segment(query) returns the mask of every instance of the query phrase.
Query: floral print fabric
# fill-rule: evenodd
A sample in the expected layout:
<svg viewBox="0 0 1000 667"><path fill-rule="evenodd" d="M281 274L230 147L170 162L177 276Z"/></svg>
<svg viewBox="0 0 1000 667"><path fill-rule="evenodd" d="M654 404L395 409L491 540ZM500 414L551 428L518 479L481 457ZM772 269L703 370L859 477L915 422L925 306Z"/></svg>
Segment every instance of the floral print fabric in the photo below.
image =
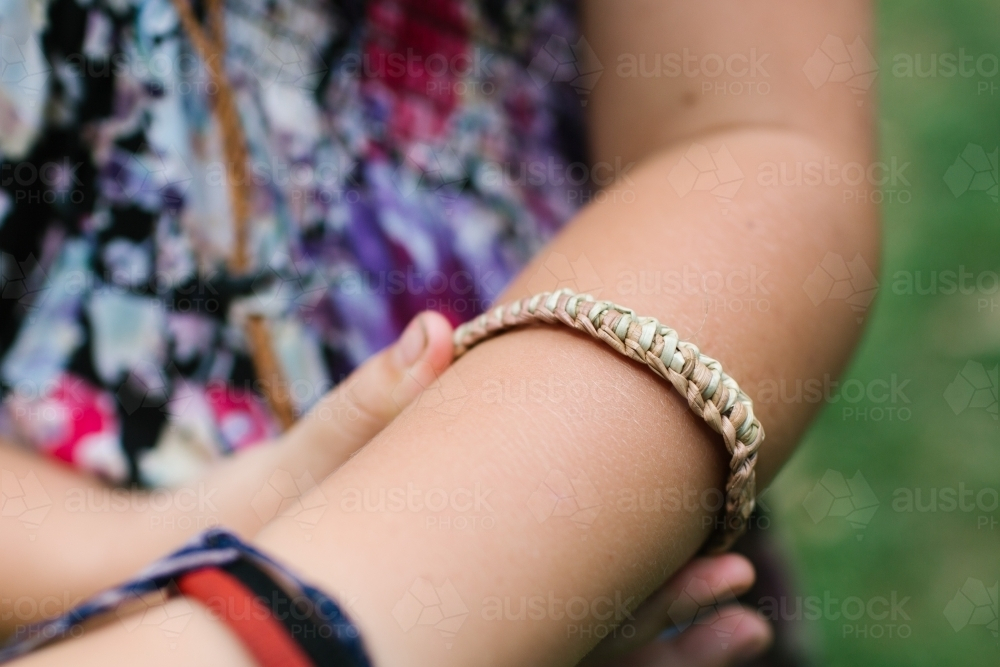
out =
<svg viewBox="0 0 1000 667"><path fill-rule="evenodd" d="M226 272L233 237L220 132L211 113L212 83L182 29L171 0L0 0L0 386L3 392L0 434L119 484L170 485L190 479L215 458L275 436L276 429L248 355L241 324L249 313L265 313L295 407L302 412L357 364L392 341L412 316L426 307L441 311L457 324L488 308L506 283L584 200L586 186L567 178L530 178L534 168L558 169L582 160L581 105L572 8L561 2L426 0L227 0L224 67L237 98L250 152L254 197L248 249L253 269L242 276Z"/></svg>

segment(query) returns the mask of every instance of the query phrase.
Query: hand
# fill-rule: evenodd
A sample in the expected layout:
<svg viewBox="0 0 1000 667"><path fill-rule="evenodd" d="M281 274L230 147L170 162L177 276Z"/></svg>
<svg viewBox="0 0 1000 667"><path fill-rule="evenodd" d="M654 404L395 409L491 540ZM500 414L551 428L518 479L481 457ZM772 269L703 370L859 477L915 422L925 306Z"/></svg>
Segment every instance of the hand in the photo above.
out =
<svg viewBox="0 0 1000 667"><path fill-rule="evenodd" d="M723 667L742 663L764 651L771 644L772 632L768 623L754 611L731 602L735 597L744 593L753 585L755 573L751 562L737 553L693 559L689 562L636 610L633 621L627 623L636 631L629 638L609 636L580 663L580 667Z"/></svg>
<svg viewBox="0 0 1000 667"><path fill-rule="evenodd" d="M268 521L330 475L384 428L427 386L450 365L453 356L452 327L444 317L434 312L424 312L414 318L395 343L367 360L323 398L286 433L269 445L259 446L220 463L199 482L217 491L217 511L209 519L247 538L251 537ZM269 487L282 492L262 501L261 492Z"/></svg>
<svg viewBox="0 0 1000 667"><path fill-rule="evenodd" d="M142 491L132 491L120 511L78 509L81 497L105 498L110 492L99 480L17 447L0 443L0 467L10 479L34 478L50 502L49 513L30 533L15 516L0 516L0 534L5 548L0 549L0 590L13 599L82 599L116 583L179 546L207 526L220 525L252 537L280 506L262 508L252 501L275 477L300 481L310 476L317 485L387 425L452 362L451 326L443 316L429 312L418 315L398 342L366 361L342 383L328 393L311 412L281 438L219 461L202 479L159 493L161 508L157 510ZM37 603L34 612L0 620L0 639L16 626L40 620ZM190 498L201 498L201 490L206 491L206 503L193 503ZM281 503L294 502L294 498L281 498Z"/></svg>
<svg viewBox="0 0 1000 667"><path fill-rule="evenodd" d="M414 318L395 343L367 360L342 382L325 396L267 451L260 455L272 471L280 469L297 478L307 472L317 483L333 472L386 426L451 364L453 354L452 327L445 317L428 310Z"/></svg>

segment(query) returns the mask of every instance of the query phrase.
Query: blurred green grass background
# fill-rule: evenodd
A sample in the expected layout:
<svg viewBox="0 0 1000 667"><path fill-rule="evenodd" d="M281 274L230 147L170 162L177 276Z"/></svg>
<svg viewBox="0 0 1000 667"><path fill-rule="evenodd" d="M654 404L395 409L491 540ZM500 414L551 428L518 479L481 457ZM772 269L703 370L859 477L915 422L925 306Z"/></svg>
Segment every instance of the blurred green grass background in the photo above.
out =
<svg viewBox="0 0 1000 667"><path fill-rule="evenodd" d="M904 382L907 400L880 406L910 409L909 419L870 412L877 405L864 400L846 415L844 402L827 405L799 450L765 497L797 559L800 594L841 599L856 596L866 603L877 597L909 598L896 618L876 619L882 606L854 621L824 613L822 619L796 621L821 644L822 664L835 666L1000 665L1000 641L996 636L996 597L964 625L963 599L946 608L971 578L990 589L1000 578L1000 510L990 509L1000 484L1000 426L995 409L948 403L945 392L970 361L988 371L1000 363L1000 293L941 294L900 294L893 290L893 277L920 272L925 287L934 271L1000 272L1000 205L985 191L968 191L955 196L944 175L970 143L991 154L1000 143L1000 74L944 77L940 64L937 76L905 77L893 68L920 53L925 74L932 54L994 55L982 62L987 74L1000 54L1000 3L987 1L894 0L878 3L877 44L881 161L911 162L905 173L910 186L890 185L911 192L908 202L887 195L883 208L884 241L880 285L864 340L844 380ZM852 480L859 470L879 505L869 520L852 525L848 517L827 515L816 522L807 509L807 499L828 470ZM905 511L900 499L919 489L924 510L933 492L963 488L985 493L977 506L974 495L966 500L972 511L950 510L939 494L937 510ZM995 402L997 388L994 374L991 390Z"/></svg>

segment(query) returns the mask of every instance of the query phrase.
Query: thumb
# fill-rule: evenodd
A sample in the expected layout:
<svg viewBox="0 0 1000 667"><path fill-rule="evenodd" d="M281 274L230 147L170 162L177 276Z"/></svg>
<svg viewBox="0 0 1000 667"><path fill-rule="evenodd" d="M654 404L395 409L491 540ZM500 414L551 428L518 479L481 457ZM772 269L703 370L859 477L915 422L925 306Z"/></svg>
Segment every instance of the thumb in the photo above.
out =
<svg viewBox="0 0 1000 667"><path fill-rule="evenodd" d="M367 360L342 382L319 401L289 432L286 437L297 442L310 442L311 446L324 448L338 459L331 465L339 465L376 435L390 422L449 366L453 357L452 327L446 318L432 311L425 311L413 319L396 342Z"/></svg>

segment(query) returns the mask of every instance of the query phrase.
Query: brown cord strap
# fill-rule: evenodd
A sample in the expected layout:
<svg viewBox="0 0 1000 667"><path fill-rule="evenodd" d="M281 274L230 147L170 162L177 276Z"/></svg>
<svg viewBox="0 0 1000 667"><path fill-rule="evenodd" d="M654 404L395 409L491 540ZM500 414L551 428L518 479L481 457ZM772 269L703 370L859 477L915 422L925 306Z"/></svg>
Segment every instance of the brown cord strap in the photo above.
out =
<svg viewBox="0 0 1000 667"><path fill-rule="evenodd" d="M722 436L731 458L727 483L724 524L711 540L709 550L715 552L727 550L745 530L755 502L755 466L757 452L764 437L763 429L753 413L752 401L714 359L700 353L696 345L680 340L676 332L650 317L639 317L630 309L586 295L577 295L568 290L540 294L496 308L458 327L454 335L456 358L480 342L516 327L540 323L549 324L562 323L604 341L620 353L644 364L670 383L688 402L690 408Z"/></svg>
<svg viewBox="0 0 1000 667"><path fill-rule="evenodd" d="M253 192L248 172L249 158L246 139L234 93L224 72L225 39L224 0L207 0L207 30L200 25L188 0L172 0L186 34L202 59L215 87L212 110L220 128L233 221L233 247L228 261L229 269L235 276L245 273L250 265L247 251L249 219L252 209ZM262 381L264 393L272 410L285 430L294 423L295 413L279 361L275 353L267 322L262 315L249 315L244 330L257 377Z"/></svg>

